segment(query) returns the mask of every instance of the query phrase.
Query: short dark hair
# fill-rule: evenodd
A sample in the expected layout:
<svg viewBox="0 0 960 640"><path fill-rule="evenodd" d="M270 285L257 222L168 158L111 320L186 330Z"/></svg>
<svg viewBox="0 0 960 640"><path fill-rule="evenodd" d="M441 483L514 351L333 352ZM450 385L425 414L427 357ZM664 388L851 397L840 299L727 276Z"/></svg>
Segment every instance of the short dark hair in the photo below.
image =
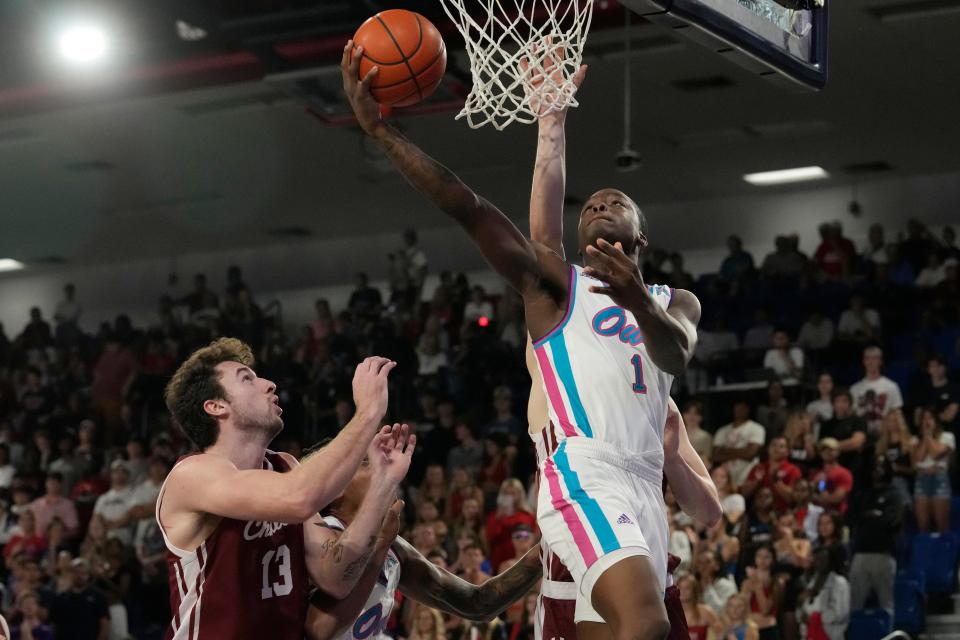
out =
<svg viewBox="0 0 960 640"><path fill-rule="evenodd" d="M216 442L219 434L219 426L216 420L204 411L203 404L209 399L226 399L226 393L220 383L215 367L224 362L237 362L246 366L252 365L254 359L249 345L235 338L221 338L193 353L177 370L166 387L164 396L166 405L177 425L196 447L202 451Z"/></svg>
<svg viewBox="0 0 960 640"><path fill-rule="evenodd" d="M448 559L447 553L441 548L437 548L430 551L426 556L426 560L431 560L435 558L440 558L446 563Z"/></svg>
<svg viewBox="0 0 960 640"><path fill-rule="evenodd" d="M700 400L692 399L686 402L683 406L682 413L685 413L691 410L696 410L698 413L703 414L703 404Z"/></svg>
<svg viewBox="0 0 960 640"><path fill-rule="evenodd" d="M834 389L831 395L831 400L833 401L840 397L846 397L848 401L852 404L853 400L852 394L847 388L843 387L839 387Z"/></svg>
<svg viewBox="0 0 960 640"><path fill-rule="evenodd" d="M59 472L48 472L46 475L46 480L55 480L63 484L64 480L63 474Z"/></svg>
<svg viewBox="0 0 960 640"><path fill-rule="evenodd" d="M931 362L935 362L945 367L949 366L948 360L941 354L934 354L927 358L927 363L928 367Z"/></svg>

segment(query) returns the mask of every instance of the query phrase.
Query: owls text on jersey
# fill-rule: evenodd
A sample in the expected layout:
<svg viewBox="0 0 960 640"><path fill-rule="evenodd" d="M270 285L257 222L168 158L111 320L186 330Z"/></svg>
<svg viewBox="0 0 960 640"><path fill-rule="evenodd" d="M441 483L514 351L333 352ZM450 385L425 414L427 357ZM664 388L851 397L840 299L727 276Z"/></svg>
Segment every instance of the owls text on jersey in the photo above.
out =
<svg viewBox="0 0 960 640"><path fill-rule="evenodd" d="M661 451L668 396L673 377L656 366L648 354L644 339L633 313L615 304L609 296L591 292L589 287L598 281L584 274L580 267L571 265L567 311L560 323L546 335L533 343L547 399L550 416L557 426L557 436L560 440L582 437L616 446L620 451L640 453ZM658 305L666 310L674 293L670 287L649 284L648 291Z"/></svg>
<svg viewBox="0 0 960 640"><path fill-rule="evenodd" d="M364 640L381 636L384 628L387 623L395 603L395 594L398 588L401 575L401 564L397 555L393 549L389 549L377 580L360 614L352 626L343 633L337 640ZM334 516L324 516L324 522L331 528L338 531L343 531L346 527L345 523Z"/></svg>

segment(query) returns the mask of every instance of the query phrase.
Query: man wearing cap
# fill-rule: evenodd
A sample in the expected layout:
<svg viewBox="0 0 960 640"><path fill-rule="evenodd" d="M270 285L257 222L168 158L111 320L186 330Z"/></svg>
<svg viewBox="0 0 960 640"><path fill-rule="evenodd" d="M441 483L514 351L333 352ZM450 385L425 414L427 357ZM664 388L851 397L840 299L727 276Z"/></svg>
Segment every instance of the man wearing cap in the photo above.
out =
<svg viewBox="0 0 960 640"><path fill-rule="evenodd" d="M127 545L132 544L132 530L127 515L130 509L135 506L133 492L129 482L130 475L126 464L123 460L117 459L110 465L110 489L98 498L95 504L93 514L103 516L109 538L117 538Z"/></svg>
<svg viewBox="0 0 960 640"><path fill-rule="evenodd" d="M513 557L503 561L499 565L496 570L497 575L502 573L521 560L526 553L536 544L533 529L529 524L523 523L519 523L513 527L511 534L511 542L514 552Z"/></svg>
<svg viewBox="0 0 960 640"><path fill-rule="evenodd" d="M814 473L811 478L814 491L811 502L828 510L835 510L842 514L846 512L848 505L847 500L853 485L853 476L850 471L837 462L840 452L839 442L834 438L828 437L822 439L819 444L819 450L822 463L822 468Z"/></svg>

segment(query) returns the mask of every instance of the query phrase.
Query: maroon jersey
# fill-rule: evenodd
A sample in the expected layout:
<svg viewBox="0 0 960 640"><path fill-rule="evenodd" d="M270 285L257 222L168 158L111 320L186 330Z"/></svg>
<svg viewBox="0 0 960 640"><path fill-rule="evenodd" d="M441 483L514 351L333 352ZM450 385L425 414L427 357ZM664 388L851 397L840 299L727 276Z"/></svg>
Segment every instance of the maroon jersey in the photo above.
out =
<svg viewBox="0 0 960 640"><path fill-rule="evenodd" d="M224 518L194 552L175 548L163 533L168 550L167 557L171 605L174 616L166 635L166 640L249 639L302 640L307 605L308 577L306 572L302 524L246 521ZM290 470L288 463L277 453L266 451L262 468L282 473ZM164 492L165 484L161 489L157 503L157 519Z"/></svg>

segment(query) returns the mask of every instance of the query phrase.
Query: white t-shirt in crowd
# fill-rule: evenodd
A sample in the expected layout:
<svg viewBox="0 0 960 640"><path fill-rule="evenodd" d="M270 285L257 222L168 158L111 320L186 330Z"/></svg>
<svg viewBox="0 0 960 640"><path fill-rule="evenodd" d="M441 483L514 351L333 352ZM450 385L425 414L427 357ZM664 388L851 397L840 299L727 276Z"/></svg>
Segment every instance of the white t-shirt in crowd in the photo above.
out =
<svg viewBox="0 0 960 640"><path fill-rule="evenodd" d="M763 445L766 434L763 426L752 420L748 420L736 427L731 423L718 430L714 438L714 447L742 448L754 444ZM739 486L745 479L750 467L758 461L756 457L751 460L730 460L724 463L728 470L735 485Z"/></svg>
<svg viewBox="0 0 960 640"><path fill-rule="evenodd" d="M101 495L97 500L94 507L94 513L102 516L108 520L116 520L125 515L136 504L133 499L133 489L128 487L120 490L112 489ZM126 545L130 545L132 541L132 527L125 526L118 528L110 529L107 535L111 538L119 539Z"/></svg>
<svg viewBox="0 0 960 640"><path fill-rule="evenodd" d="M902 408L904 403L900 388L897 383L883 375L873 380L865 378L853 385L850 389L856 414L865 418L871 433L877 433L881 427L883 417L893 410Z"/></svg>
<svg viewBox="0 0 960 640"><path fill-rule="evenodd" d="M818 422L820 422L832 419L833 415L833 409L832 402L821 398L811 402L806 405L806 412L815 416Z"/></svg>
<svg viewBox="0 0 960 640"><path fill-rule="evenodd" d="M881 325L880 317L877 311L872 309L866 309L862 310L862 316L849 309L842 312L838 325L838 332L845 334L854 335L860 333L867 333L874 329L879 329Z"/></svg>
<svg viewBox="0 0 960 640"><path fill-rule="evenodd" d="M155 504L158 497L161 485L155 485L149 478L139 483L133 490L132 495L132 501L134 505L138 506Z"/></svg>
<svg viewBox="0 0 960 640"><path fill-rule="evenodd" d="M418 367L418 373L421 375L436 375L440 369L448 366L448 359L446 354L442 352L434 354L426 354L421 351L417 352L419 366Z"/></svg>
<svg viewBox="0 0 960 640"><path fill-rule="evenodd" d="M834 332L834 327L832 321L828 319L824 319L818 324L814 324L808 320L801 328L798 336L797 343L800 346L807 349L816 350L823 349L829 346L833 338Z"/></svg>
<svg viewBox="0 0 960 640"><path fill-rule="evenodd" d="M945 445L950 449L950 453L938 459L934 458L928 454L924 459L917 462L915 467L919 470L937 469L944 472L948 467L949 461L952 454L956 449L956 442L955 435L951 432L943 431L938 439L939 443ZM915 444L919 442L918 438L913 438Z"/></svg>
<svg viewBox="0 0 960 640"><path fill-rule="evenodd" d="M773 370L778 377L793 377L787 363L784 359L783 353L777 349L771 349L766 352L763 364L764 368ZM787 355L797 369L802 369L804 365L804 354L801 348L793 347L788 350Z"/></svg>
<svg viewBox="0 0 960 640"><path fill-rule="evenodd" d="M745 512L746 508L746 503L744 497L738 493L734 493L725 497L721 502L723 514L730 516L732 513L734 519Z"/></svg>
<svg viewBox="0 0 960 640"><path fill-rule="evenodd" d="M915 286L919 288L931 288L937 286L944 278L943 268L939 266L933 268L927 267L922 270L915 280Z"/></svg>

